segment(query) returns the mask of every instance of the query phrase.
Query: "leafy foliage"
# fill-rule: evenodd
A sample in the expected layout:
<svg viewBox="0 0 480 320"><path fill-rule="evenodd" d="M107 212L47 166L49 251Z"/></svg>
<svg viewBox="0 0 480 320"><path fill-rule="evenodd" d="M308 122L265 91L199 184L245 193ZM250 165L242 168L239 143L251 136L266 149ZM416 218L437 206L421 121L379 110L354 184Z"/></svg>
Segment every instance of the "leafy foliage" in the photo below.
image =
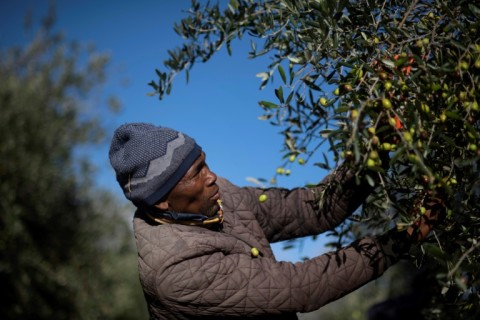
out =
<svg viewBox="0 0 480 320"><path fill-rule="evenodd" d="M365 179L376 188L359 217L363 224L350 223L335 231L336 237L387 228L393 221L400 227L408 225L432 206L442 206L447 213L431 237L414 256L418 262L431 270L430 275L437 285L425 310L431 320L454 317L475 318L479 316L479 279L478 266L480 258L479 215L480 180L479 167L480 34L480 9L475 2L422 0L408 1L372 1L274 0L268 1L232 0L224 7L192 1L189 15L175 26L176 32L186 39L182 47L169 51L170 57L165 63L166 73L156 69L159 79L150 83L161 99L170 93L174 77L181 71L189 72L195 63L208 61L224 45L230 53L232 40L245 38L251 41L250 58L268 55L272 62L259 75L262 89L271 84L278 101L259 101L270 124L281 126L285 144L285 157L308 159L325 143L330 150L319 167L329 169L344 160L357 164L359 180ZM387 153L389 158L378 156Z"/></svg>
<svg viewBox="0 0 480 320"><path fill-rule="evenodd" d="M74 152L82 145L99 142L104 131L97 118L91 116L85 99L92 90L103 82L108 57L84 50L81 46L66 41L62 35L52 32L53 15L49 15L32 41L24 46L4 49L0 52L0 72L2 83L0 90L0 134L2 138L0 149L0 272L1 293L0 318L5 319L48 319L137 318L139 313L146 311L136 273L136 263L131 231L120 214L125 211L109 193L94 189L91 179L91 164L87 161L79 161Z"/></svg>

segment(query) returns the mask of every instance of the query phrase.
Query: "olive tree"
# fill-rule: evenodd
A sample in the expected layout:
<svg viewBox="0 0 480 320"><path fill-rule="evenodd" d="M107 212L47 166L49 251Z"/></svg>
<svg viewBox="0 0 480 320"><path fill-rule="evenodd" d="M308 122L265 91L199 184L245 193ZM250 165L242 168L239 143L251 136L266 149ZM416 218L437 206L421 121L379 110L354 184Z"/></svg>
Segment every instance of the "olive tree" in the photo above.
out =
<svg viewBox="0 0 480 320"><path fill-rule="evenodd" d="M376 189L355 217L356 222L344 225L333 233L340 245L346 238L387 229L393 224L400 229L410 225L429 209L443 214L431 236L412 256L418 265L431 271L426 274L436 283L424 312L430 319L479 317L480 217L479 213L480 183L479 165L480 149L479 116L480 84L480 7L472 1L400 0L385 1L365 0L335 1L313 0L232 0L222 5L193 1L187 16L175 25L175 31L185 39L184 44L169 51L170 56L164 63L165 71L156 69L158 78L149 83L161 99L170 94L175 76L181 72L189 72L196 63L209 61L222 47L230 53L232 40L249 41L251 45L250 58L268 55L271 62L258 72L261 88L272 87L276 101L258 101L264 112L263 118L280 127L284 138L284 157L286 165L292 165L289 161L307 161L320 152L324 152L324 161L313 163L318 167L331 170L341 162L352 162L357 170L358 181L365 180Z"/></svg>
<svg viewBox="0 0 480 320"><path fill-rule="evenodd" d="M45 18L41 27L34 30L32 39L21 45L0 48L0 75L2 82L0 89L0 135L2 139L0 146L0 275L0 318L5 319L137 319L142 315L146 317L146 309L136 271L136 260L131 228L122 214L127 211L112 194L95 186L92 180L92 163L87 159L80 159L77 151L82 147L102 143L104 129L99 118L93 114L88 98L105 81L108 56L71 41L53 30L54 15L52 13ZM98 110L106 108L106 102Z"/></svg>

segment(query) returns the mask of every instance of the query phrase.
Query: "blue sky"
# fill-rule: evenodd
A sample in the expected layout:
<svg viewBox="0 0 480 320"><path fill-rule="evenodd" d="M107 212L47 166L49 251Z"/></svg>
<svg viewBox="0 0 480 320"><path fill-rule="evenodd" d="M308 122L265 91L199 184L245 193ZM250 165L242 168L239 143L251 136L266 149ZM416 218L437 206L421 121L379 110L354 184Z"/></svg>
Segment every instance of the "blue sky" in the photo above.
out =
<svg viewBox="0 0 480 320"><path fill-rule="evenodd" d="M246 55L251 46L248 41L234 43L232 56L226 55L226 50L222 50L208 63L194 65L187 85L183 76L177 78L171 94L161 101L146 94L152 91L147 83L156 79L155 68L163 70L163 62L167 57L167 51L183 41L173 30L174 23L184 17L190 4L189 0L138 1L88 0L79 1L65 0L56 3L57 20L56 28L63 31L68 39L94 44L99 52L108 53L111 57L108 73L108 79L103 91L116 96L124 106L118 115L103 118L109 130L108 140L116 126L126 122L148 122L182 131L194 138L205 149L208 163L212 170L240 186L252 185L246 177L270 178L274 175L276 167L284 163L281 158L282 138L278 128L258 119L263 113L257 101L264 100L275 101L271 87L259 90L260 80L255 74L265 71L269 58L249 60ZM12 1L0 0L0 47L24 41L22 24L26 9L32 9L35 22L47 11L49 0L20 0ZM278 178L278 186L290 188L320 181L327 172L312 166L313 161L302 166L296 164L291 167L292 175ZM97 147L88 155L98 167L96 183L121 195L108 161L108 143L101 147ZM325 251L320 241L312 242L307 240L301 253L295 250L281 251L279 245L274 246L278 258L295 261L302 256L312 256Z"/></svg>

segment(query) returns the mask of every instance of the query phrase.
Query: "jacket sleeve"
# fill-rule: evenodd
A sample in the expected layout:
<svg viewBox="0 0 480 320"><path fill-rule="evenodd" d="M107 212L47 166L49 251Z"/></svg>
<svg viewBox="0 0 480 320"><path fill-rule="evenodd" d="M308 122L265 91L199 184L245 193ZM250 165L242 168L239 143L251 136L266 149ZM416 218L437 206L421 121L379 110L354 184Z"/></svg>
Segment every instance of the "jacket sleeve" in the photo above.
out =
<svg viewBox="0 0 480 320"><path fill-rule="evenodd" d="M186 318L204 316L213 319L226 316L251 317L262 319L267 319L266 315L274 315L313 311L330 302L339 298L381 275L390 265L396 261L403 250L400 232L386 234L377 238L367 238L360 240L341 250L323 255L301 263L277 262L273 259L261 257L254 258L247 252L231 251L222 244L229 241L218 240L218 246L212 246L206 239L204 244L196 242L196 247L184 247L170 260L166 259L162 261L163 269L143 273L154 278L151 287L152 300L166 312ZM155 252L159 246L147 254L148 259L160 258L164 253ZM150 264L154 270L156 265L153 260Z"/></svg>
<svg viewBox="0 0 480 320"><path fill-rule="evenodd" d="M236 211L247 210L254 213L269 241L273 242L322 233L335 227L343 221L357 209L373 189L365 183L357 184L355 175L353 170L345 165L338 168L327 176L320 184L312 188L298 188L290 190L278 188L263 189L257 188L239 188L233 185L228 186L227 196L231 195ZM268 199L261 203L258 197L264 193Z"/></svg>

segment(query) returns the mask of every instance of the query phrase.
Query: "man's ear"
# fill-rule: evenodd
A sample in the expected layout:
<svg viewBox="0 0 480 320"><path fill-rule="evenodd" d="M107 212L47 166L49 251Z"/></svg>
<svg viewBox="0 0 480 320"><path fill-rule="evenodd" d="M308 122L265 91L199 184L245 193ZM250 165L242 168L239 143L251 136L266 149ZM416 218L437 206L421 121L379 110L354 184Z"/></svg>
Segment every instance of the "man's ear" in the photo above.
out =
<svg viewBox="0 0 480 320"><path fill-rule="evenodd" d="M160 201L154 205L157 208L162 211L167 211L169 207L169 203L167 199Z"/></svg>

